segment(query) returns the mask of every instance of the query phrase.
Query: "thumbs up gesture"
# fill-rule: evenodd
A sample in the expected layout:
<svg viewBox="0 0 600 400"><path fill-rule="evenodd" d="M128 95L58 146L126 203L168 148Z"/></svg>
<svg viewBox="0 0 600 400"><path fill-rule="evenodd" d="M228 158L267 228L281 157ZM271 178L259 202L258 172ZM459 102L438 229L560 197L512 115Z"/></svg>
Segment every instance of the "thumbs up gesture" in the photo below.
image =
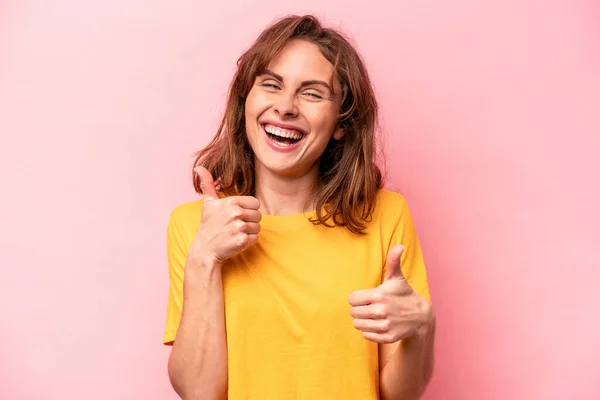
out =
<svg viewBox="0 0 600 400"><path fill-rule="evenodd" d="M412 336L423 336L427 334L434 318L433 309L429 301L421 296L413 290L406 280L401 270L400 262L402 253L405 248L401 245L397 245L389 250L386 261L386 273L384 282L376 288L354 291L348 299L351 306L350 313L354 320L353 324L356 329L360 330L365 338L371 341L379 343L393 343Z"/></svg>
<svg viewBox="0 0 600 400"><path fill-rule="evenodd" d="M260 227L261 214L259 210L259 200L251 196L233 196L220 199L217 193L219 182L215 182L209 171L202 166L198 166L194 170L198 176L203 196L202 218L198 232L192 244L188 258L199 260L209 257L217 262L221 262L237 254L257 241Z"/></svg>

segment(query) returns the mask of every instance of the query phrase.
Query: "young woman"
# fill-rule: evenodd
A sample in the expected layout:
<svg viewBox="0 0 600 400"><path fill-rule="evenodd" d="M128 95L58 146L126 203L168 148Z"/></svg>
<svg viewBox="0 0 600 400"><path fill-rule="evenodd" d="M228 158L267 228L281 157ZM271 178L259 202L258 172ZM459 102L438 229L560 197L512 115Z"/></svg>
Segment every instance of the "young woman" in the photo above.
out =
<svg viewBox="0 0 600 400"><path fill-rule="evenodd" d="M422 254L409 209L402 195L382 189L382 175L375 163L377 106L367 71L357 52L339 32L324 28L314 16L292 17L281 19L264 31L238 62L222 124L212 142L198 154L194 170L194 185L204 198L175 207L168 226L168 251L170 286L164 343L173 346L168 366L172 386L182 399L279 400L294 399L419 399L432 375L435 321Z"/></svg>

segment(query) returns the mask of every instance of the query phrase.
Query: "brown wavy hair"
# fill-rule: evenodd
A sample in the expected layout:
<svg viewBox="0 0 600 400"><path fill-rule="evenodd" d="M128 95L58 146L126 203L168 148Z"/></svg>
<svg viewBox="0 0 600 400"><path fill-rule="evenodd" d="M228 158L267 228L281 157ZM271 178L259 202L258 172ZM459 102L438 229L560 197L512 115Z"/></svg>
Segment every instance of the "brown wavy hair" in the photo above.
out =
<svg viewBox="0 0 600 400"><path fill-rule="evenodd" d="M342 87L342 101L338 123L345 135L339 140L331 140L320 159L320 184L314 198L316 206L316 218L310 221L329 227L344 226L354 233L363 234L375 208L377 192L382 188L382 172L377 165L378 151L375 132L378 119L378 107L370 79L361 57L343 34L333 29L323 27L318 19L311 15L283 17L263 31L249 49L238 59L236 72L230 87L225 112L216 135L207 146L196 154L195 166L202 165L210 171L213 177L220 178L221 191L226 195L248 196L255 195L254 156L245 131L245 100L253 85L256 77L266 69L269 63L283 48L290 39L302 39L316 44L324 57L334 65L335 76ZM194 188L198 193L202 193L198 177L193 173Z"/></svg>

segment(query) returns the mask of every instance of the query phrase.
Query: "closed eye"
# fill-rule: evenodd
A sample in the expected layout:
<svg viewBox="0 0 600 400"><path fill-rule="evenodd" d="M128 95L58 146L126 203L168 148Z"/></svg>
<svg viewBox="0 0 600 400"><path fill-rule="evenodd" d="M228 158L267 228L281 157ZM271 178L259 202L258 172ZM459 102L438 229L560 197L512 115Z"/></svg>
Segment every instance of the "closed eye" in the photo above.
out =
<svg viewBox="0 0 600 400"><path fill-rule="evenodd" d="M306 92L305 95L312 97L316 99L323 99L323 95L322 97L320 94L313 92Z"/></svg>
<svg viewBox="0 0 600 400"><path fill-rule="evenodd" d="M277 85L273 83L264 83L260 85L263 87L265 87L270 89L274 89L276 90L281 88Z"/></svg>

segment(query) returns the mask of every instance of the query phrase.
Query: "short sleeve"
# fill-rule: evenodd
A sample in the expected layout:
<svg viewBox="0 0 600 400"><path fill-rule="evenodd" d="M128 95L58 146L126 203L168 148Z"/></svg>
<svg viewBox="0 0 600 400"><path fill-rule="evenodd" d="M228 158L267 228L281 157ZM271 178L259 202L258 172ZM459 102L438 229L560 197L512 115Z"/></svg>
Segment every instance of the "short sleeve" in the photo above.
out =
<svg viewBox="0 0 600 400"><path fill-rule="evenodd" d="M167 305L166 322L164 332L163 343L171 346L175 339L180 322L183 303L183 290L184 268L189 248L185 242L182 233L181 228L178 226L176 212L173 212L170 217L167 228L167 254L169 277L170 282Z"/></svg>
<svg viewBox="0 0 600 400"><path fill-rule="evenodd" d="M400 201L396 203L395 208L397 208L394 228L391 241L388 250L397 244L401 244L405 247L401 257L401 269L409 284L415 291L425 298L431 301L426 269L423 254L412 216L407 203L404 197L400 196ZM382 275L385 276L385 267Z"/></svg>

